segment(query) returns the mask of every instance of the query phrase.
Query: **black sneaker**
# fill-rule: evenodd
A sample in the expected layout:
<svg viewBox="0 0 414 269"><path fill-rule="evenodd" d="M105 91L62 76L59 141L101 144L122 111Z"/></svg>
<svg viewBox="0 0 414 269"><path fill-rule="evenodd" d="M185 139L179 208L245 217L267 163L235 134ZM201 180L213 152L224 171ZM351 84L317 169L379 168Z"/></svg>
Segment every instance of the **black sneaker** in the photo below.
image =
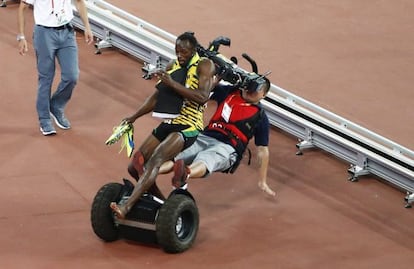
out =
<svg viewBox="0 0 414 269"><path fill-rule="evenodd" d="M190 174L190 172L186 165L185 166L184 160L178 160L176 161L175 161L173 169L174 171L174 175L172 179L172 185L176 188L185 188L187 183L188 182L186 182Z"/></svg>

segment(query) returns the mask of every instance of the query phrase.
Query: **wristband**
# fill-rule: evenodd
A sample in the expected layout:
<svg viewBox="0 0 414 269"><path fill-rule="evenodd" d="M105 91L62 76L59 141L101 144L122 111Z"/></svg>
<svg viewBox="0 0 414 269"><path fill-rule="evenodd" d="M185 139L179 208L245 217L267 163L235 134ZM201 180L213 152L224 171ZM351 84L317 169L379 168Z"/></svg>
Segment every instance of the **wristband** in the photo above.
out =
<svg viewBox="0 0 414 269"><path fill-rule="evenodd" d="M18 34L16 40L17 38L17 41L25 40L25 36L22 34Z"/></svg>

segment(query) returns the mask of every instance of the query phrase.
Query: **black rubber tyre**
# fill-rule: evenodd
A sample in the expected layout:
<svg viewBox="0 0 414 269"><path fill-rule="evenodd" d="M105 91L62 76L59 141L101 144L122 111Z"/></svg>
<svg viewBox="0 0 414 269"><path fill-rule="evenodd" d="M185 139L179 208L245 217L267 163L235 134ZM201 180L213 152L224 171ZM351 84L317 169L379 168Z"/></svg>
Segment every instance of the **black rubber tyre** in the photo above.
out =
<svg viewBox="0 0 414 269"><path fill-rule="evenodd" d="M91 222L93 230L96 235L103 240L107 242L111 242L117 240L119 237L119 230L115 225L114 220L113 213L110 207L110 202L118 202L122 197L123 185L118 183L109 183L101 187L101 188L97 193L93 201L91 211Z"/></svg>
<svg viewBox="0 0 414 269"><path fill-rule="evenodd" d="M198 209L193 199L192 199L186 195L180 194L176 194L167 199L160 209L156 224L156 235L158 244L162 247L165 252L170 253L180 253L190 248L195 240L198 231L199 221L199 216Z"/></svg>

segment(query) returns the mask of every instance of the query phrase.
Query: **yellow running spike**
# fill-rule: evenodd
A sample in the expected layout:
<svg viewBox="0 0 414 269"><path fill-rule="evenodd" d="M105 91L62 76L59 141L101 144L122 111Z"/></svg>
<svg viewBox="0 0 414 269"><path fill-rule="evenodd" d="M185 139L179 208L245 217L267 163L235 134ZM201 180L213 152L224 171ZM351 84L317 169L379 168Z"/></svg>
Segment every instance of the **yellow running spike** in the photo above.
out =
<svg viewBox="0 0 414 269"><path fill-rule="evenodd" d="M125 147L126 149L128 158L129 156L130 158L134 149L133 133L134 129L132 124L124 121L122 121L119 125L113 128L113 132L111 135L105 142L106 145L111 145L116 143L120 140L122 140L121 148L119 152L120 153Z"/></svg>

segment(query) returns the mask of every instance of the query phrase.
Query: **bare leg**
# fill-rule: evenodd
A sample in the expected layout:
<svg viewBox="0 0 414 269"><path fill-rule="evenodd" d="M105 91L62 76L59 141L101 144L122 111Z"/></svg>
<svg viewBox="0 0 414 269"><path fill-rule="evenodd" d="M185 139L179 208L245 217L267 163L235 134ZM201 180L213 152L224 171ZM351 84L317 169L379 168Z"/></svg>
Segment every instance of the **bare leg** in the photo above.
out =
<svg viewBox="0 0 414 269"><path fill-rule="evenodd" d="M155 149L160 143L157 138L156 139L153 135L149 135L151 136L147 137L140 147L135 153L129 165L128 166L128 171L131 176L138 181L140 176L143 175L144 171L144 167L146 162L150 157L153 153Z"/></svg>
<svg viewBox="0 0 414 269"><path fill-rule="evenodd" d="M188 167L190 171L189 179L190 178L199 178L204 177L207 172L207 168L204 163L199 161L200 162L195 162L189 165ZM174 165L174 161L169 160L171 161L167 161L162 164L159 170L159 174L167 174L173 171Z"/></svg>
<svg viewBox="0 0 414 269"><path fill-rule="evenodd" d="M138 150L134 155L132 160L128 167L128 171L131 176L136 180L138 181L139 180L139 176L143 174L144 170L145 160L143 155L141 151Z"/></svg>
<svg viewBox="0 0 414 269"><path fill-rule="evenodd" d="M128 167L128 171L131 176L138 182L140 177L144 172L145 161L151 156L155 149L160 143L157 138L156 139L153 135L149 135L134 155ZM119 218L124 218L128 211L125 207L119 205L115 202L112 202L110 205L111 208L117 216ZM158 189L158 187L155 188Z"/></svg>
<svg viewBox="0 0 414 269"><path fill-rule="evenodd" d="M189 166L190 172L189 178L200 178L205 176L208 171L206 165L202 162L198 161L193 163Z"/></svg>
<svg viewBox="0 0 414 269"><path fill-rule="evenodd" d="M120 218L125 218L126 215L139 199L144 192L149 190L154 184L160 168L163 163L167 160L171 160L182 150L184 143L184 139L180 133L171 133L164 141L155 148L154 152L151 156L146 163L145 168L146 168L143 174L138 181L131 195L124 204L120 205L112 202L110 206L115 213Z"/></svg>
<svg viewBox="0 0 414 269"><path fill-rule="evenodd" d="M148 190L148 192L161 199L165 200L165 198L164 196L156 184L155 182ZM128 167L128 171L130 175L138 181L139 179L139 174L136 169L135 169L133 164L131 163Z"/></svg>
<svg viewBox="0 0 414 269"><path fill-rule="evenodd" d="M171 172L172 172L174 166L174 162L170 160L165 162L161 165L159 172L159 174L167 174Z"/></svg>

